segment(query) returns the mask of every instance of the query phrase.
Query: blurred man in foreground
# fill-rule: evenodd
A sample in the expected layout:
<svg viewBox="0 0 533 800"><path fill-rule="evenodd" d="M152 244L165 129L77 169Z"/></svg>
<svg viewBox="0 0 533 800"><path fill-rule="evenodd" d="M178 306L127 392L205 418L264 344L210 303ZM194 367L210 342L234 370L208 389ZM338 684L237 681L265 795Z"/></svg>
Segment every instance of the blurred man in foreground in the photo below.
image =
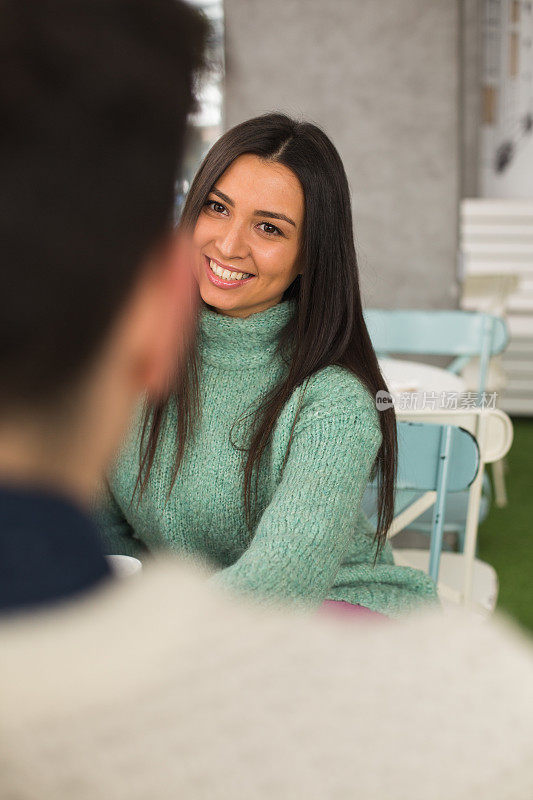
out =
<svg viewBox="0 0 533 800"><path fill-rule="evenodd" d="M397 624L377 626L311 619L302 613L247 607L206 587L204 575L191 566L168 562L151 565L142 578L113 581L84 508L126 427L130 411L142 392L162 392L190 325L190 284L170 230L174 181L181 151L193 71L200 66L204 26L185 5L171 0L6 0L0 3L0 48L4 63L0 88L2 182L0 186L3 270L0 357L0 796L22 800L188 798L472 798L532 798L532 650L512 628L429 612Z"/></svg>
<svg viewBox="0 0 533 800"><path fill-rule="evenodd" d="M64 0L0 1L0 45L4 67L0 89L2 290L0 296L0 526L1 535L0 608L15 608L68 597L95 587L110 574L90 521L83 511L127 424L132 406L144 390L155 394L162 390L172 367L180 327L185 335L190 273L180 261L177 241L172 232L172 212L176 171L183 145L186 116L192 105L193 70L201 66L205 22L186 5L168 0Z"/></svg>

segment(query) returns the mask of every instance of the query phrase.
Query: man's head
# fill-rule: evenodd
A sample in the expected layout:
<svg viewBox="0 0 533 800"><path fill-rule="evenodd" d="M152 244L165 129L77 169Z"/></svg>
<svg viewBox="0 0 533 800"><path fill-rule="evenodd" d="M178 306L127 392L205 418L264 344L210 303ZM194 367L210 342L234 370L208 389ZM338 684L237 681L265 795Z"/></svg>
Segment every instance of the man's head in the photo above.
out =
<svg viewBox="0 0 533 800"><path fill-rule="evenodd" d="M183 147L186 117L193 104L192 89L194 74L201 67L206 22L180 0L0 0L0 175L0 232L2 268L0 303L0 427L15 414L53 414L104 368L99 355L112 353L132 384L122 390L132 393L137 370L138 388L158 389L169 353L171 320L170 294L176 299L177 262L170 234L176 173Z"/></svg>

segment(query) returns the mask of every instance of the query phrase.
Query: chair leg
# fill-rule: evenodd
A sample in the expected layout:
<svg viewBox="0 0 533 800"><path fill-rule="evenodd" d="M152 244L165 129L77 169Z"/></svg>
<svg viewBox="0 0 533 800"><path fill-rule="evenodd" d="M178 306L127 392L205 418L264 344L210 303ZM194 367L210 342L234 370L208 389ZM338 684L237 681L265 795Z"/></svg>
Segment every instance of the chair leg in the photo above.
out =
<svg viewBox="0 0 533 800"><path fill-rule="evenodd" d="M465 535L463 552L464 556L463 595L463 602L466 607L470 607L472 595L473 568L477 550L477 536L479 517L479 509L482 490L484 465L481 461L480 469L469 490L469 500L465 528ZM477 433L478 442L481 441L480 450L483 446L485 433L485 420Z"/></svg>
<svg viewBox="0 0 533 800"><path fill-rule="evenodd" d="M464 527L462 529L458 530L457 535L457 552L462 553L464 552L466 531ZM476 558L480 557L479 556L479 543L476 539L476 546L475 550Z"/></svg>
<svg viewBox="0 0 533 800"><path fill-rule="evenodd" d="M505 483L504 468L505 466L504 459L502 459L492 464L492 475L494 487L494 497L496 506L501 508L506 506L508 502Z"/></svg>

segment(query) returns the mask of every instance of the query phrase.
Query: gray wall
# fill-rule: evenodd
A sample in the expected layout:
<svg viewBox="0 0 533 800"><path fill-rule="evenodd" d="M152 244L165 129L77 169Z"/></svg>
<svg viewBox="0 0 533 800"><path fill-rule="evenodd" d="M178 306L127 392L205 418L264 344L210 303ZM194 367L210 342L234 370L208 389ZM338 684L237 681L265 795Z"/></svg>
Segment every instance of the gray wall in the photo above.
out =
<svg viewBox="0 0 533 800"><path fill-rule="evenodd" d="M372 306L446 308L456 305L457 208L459 192L459 3L454 0L281 0L225 0L227 66L226 89L226 127L265 111L278 109L310 119L324 127L340 151L350 181L364 302Z"/></svg>
<svg viewBox="0 0 533 800"><path fill-rule="evenodd" d="M483 0L461 0L461 33L460 37L461 49L461 112L462 116L461 133L461 196L467 198L479 196L480 182L479 164L481 125L481 95L483 56L482 22L483 18Z"/></svg>

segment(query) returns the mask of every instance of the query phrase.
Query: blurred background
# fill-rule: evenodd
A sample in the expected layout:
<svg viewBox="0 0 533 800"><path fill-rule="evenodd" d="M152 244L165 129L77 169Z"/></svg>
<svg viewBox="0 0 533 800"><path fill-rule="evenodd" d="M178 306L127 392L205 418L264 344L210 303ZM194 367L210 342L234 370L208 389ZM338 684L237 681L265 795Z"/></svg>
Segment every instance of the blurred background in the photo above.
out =
<svg viewBox="0 0 533 800"><path fill-rule="evenodd" d="M510 416L514 432L513 445L499 466L500 488L494 486L494 473L485 473L476 555L494 567L499 583L498 606L533 631L532 547L533 479L533 3L525 0L396 0L392 3L350 0L196 0L212 22L209 77L198 88L199 108L190 121L190 140L184 172L177 184L177 216L197 166L208 148L225 129L265 111L279 110L311 120L324 128L340 152L350 181L363 299L366 308L482 311L505 319L509 337L504 352L491 358L485 389L498 393L496 406ZM461 374L467 388L478 386L474 361ZM443 367L447 359L431 352L423 362ZM409 545L421 533L408 530L401 534ZM421 360L420 352L408 352L410 360ZM452 536L446 547L458 549Z"/></svg>

